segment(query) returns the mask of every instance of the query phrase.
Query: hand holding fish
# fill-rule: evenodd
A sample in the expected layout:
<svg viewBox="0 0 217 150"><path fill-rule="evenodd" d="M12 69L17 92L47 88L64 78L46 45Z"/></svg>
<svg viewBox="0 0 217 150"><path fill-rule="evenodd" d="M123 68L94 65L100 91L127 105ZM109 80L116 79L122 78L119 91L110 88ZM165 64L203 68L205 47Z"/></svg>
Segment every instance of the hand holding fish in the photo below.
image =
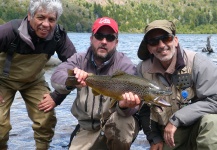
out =
<svg viewBox="0 0 217 150"><path fill-rule="evenodd" d="M76 68L75 67L73 71L74 71L75 78L77 78L77 82L81 83L80 84L76 86L83 86L81 87L87 86L85 80L88 76L88 73L80 69Z"/></svg>
<svg viewBox="0 0 217 150"><path fill-rule="evenodd" d="M122 95L122 96L124 99L120 101L119 102L119 107L122 108L133 108L140 104L141 102L141 101L138 96L139 95L134 94L131 92L127 92L123 94Z"/></svg>

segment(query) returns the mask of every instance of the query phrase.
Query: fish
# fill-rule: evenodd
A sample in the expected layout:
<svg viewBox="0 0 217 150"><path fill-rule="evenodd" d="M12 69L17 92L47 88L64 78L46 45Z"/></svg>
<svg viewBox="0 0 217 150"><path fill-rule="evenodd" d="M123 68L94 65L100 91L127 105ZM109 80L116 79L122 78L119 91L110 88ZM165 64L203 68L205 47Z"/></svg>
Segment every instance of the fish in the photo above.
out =
<svg viewBox="0 0 217 150"><path fill-rule="evenodd" d="M138 97L146 103L146 104L159 106L162 107L169 107L172 105L165 100L162 98L165 96L171 95L173 93L170 91L161 89L160 87L148 80L144 78L135 75L131 75L126 73L122 71L117 71L112 75L100 75L88 74L88 77L85 79L86 85L92 88L92 91L95 96L100 94L106 96L110 97L115 100L118 101L123 100L122 94L126 92L131 92L138 95ZM77 79L75 78L73 70L68 70L68 76L69 74L66 84L66 86L74 85L78 85Z"/></svg>

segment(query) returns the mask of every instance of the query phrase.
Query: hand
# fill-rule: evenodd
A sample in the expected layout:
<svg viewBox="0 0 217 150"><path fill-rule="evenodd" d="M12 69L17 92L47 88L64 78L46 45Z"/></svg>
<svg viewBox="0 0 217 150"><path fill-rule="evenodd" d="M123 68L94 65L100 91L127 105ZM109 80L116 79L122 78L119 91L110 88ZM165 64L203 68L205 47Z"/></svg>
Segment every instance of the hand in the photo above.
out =
<svg viewBox="0 0 217 150"><path fill-rule="evenodd" d="M54 101L51 97L50 94L44 94L43 99L38 105L39 110L41 110L45 112L47 112L51 110L55 107L56 107L56 103Z"/></svg>
<svg viewBox="0 0 217 150"><path fill-rule="evenodd" d="M164 139L166 144L170 147L174 147L175 145L174 140L174 136L175 132L177 129L177 127L173 125L173 124L169 122L166 126L164 130Z"/></svg>
<svg viewBox="0 0 217 150"><path fill-rule="evenodd" d="M150 146L150 150L163 150L163 142L159 142L161 143L153 144Z"/></svg>
<svg viewBox="0 0 217 150"><path fill-rule="evenodd" d="M139 99L138 95L131 93L133 92L130 92L122 94L123 100L119 101L119 107L122 108L133 108L140 104L141 100Z"/></svg>
<svg viewBox="0 0 217 150"><path fill-rule="evenodd" d="M85 80L88 76L88 73L80 69L76 68L74 68L74 71L73 69L76 79L77 77L77 81L81 84L77 86L80 87L81 86L82 87L86 86L86 84Z"/></svg>

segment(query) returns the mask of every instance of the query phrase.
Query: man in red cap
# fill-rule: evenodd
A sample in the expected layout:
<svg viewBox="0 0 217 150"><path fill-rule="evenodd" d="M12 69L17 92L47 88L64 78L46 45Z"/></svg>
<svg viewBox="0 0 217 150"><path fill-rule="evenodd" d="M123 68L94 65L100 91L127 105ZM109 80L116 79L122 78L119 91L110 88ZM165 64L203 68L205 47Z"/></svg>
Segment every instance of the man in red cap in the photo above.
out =
<svg viewBox="0 0 217 150"><path fill-rule="evenodd" d="M70 57L67 62L60 64L52 75L51 82L56 91L57 91L61 94L66 94L71 92L72 90L77 89L77 96L73 104L71 111L74 116L78 119L78 124L71 137L70 150L82 150L96 149L125 150L129 150L133 140L134 140L138 133L139 129L137 120L133 116L129 115L128 116L124 115L125 108L139 103L135 101L130 104L126 102L127 100L120 101L119 103L110 108L111 104L111 98L103 95L94 96L90 87L86 86L85 80L88 76L88 73L93 73L99 75L113 75L115 71L120 70L130 74L135 74L135 67L131 60L122 53L117 51L116 49L118 42L118 25L115 20L107 17L96 19L92 27L92 34L90 37L90 42L91 44L86 53L77 53ZM80 85L73 85L68 78L68 69L73 70L76 78Z"/></svg>

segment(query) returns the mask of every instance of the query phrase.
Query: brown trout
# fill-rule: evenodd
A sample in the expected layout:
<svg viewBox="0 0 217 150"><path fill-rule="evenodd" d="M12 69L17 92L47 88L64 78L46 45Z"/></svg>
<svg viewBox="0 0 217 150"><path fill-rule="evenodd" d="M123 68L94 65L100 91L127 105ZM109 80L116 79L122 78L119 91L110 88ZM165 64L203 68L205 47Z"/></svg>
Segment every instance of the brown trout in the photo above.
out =
<svg viewBox="0 0 217 150"><path fill-rule="evenodd" d="M160 88L156 85L147 80L147 79L132 75L128 74L124 72L119 71L112 75L113 76L105 75L97 75L89 74L85 81L87 85L91 87L92 89L93 94L96 95L102 94L102 95L110 97L116 100L121 100L123 99L122 94L126 92L131 92L138 95L141 100L144 100L145 103L150 104L156 105L158 106L169 107L171 106L168 102L163 99L163 96L167 96L172 94L172 92L170 91L164 90ZM67 86L79 84L76 79L73 75L74 74L72 70L68 70L69 77L68 78L66 84Z"/></svg>

